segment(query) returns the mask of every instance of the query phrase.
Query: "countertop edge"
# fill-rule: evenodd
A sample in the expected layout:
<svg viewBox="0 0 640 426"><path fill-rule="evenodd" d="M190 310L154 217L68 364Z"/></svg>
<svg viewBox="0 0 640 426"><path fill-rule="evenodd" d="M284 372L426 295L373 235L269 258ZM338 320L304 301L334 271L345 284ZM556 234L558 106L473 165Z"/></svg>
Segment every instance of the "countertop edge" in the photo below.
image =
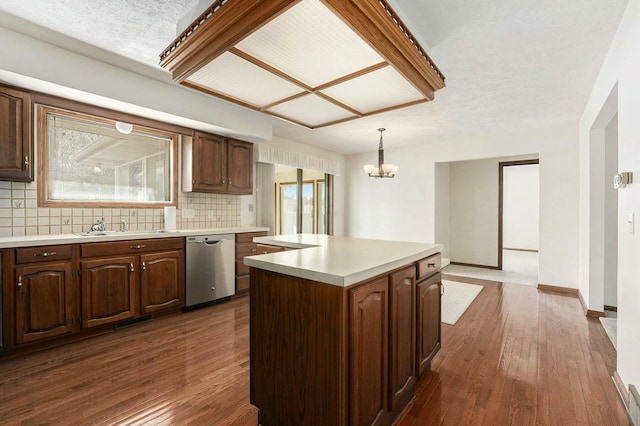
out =
<svg viewBox="0 0 640 426"><path fill-rule="evenodd" d="M276 260L273 260L274 254L270 254L245 257L243 262L248 266L282 274L343 287L348 287L352 285L389 272L407 265L434 254L441 252L444 247L440 244L424 244L431 246L401 258L393 259L386 263L371 268L367 268L344 276L280 263ZM255 238L254 241L259 242L269 243L269 237ZM278 245L286 247L294 247L294 243L280 242ZM305 245L306 248L319 247L316 245ZM286 255L284 251L283 253L275 253L278 255Z"/></svg>
<svg viewBox="0 0 640 426"><path fill-rule="evenodd" d="M160 232L142 231L139 233L132 231L101 236L81 236L74 234L55 234L14 237L4 237L0 238L0 249L5 248L14 248L44 246L64 244L75 244L118 241L163 238L195 236L196 235L208 235L231 234L269 231L269 228L263 227L231 227L227 228L182 229L173 231L164 231Z"/></svg>

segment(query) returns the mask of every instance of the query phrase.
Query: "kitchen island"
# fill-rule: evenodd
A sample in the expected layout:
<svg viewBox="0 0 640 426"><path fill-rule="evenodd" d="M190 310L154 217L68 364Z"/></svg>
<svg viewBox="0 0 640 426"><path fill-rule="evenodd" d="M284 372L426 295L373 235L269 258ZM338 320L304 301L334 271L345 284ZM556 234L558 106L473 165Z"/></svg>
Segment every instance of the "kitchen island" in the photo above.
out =
<svg viewBox="0 0 640 426"><path fill-rule="evenodd" d="M324 425L393 424L414 399L414 383L440 347L440 245L362 239L303 234L299 235L255 238L256 243L300 249L246 257L245 264L251 267L250 315L251 371L251 403L259 409L259 422L264 426L289 424Z"/></svg>

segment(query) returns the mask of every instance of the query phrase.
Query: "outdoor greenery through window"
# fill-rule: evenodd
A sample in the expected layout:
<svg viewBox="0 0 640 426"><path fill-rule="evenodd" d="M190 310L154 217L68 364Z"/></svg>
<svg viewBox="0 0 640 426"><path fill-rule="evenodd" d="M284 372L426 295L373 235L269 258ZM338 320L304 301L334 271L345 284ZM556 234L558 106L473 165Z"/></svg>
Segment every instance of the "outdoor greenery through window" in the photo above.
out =
<svg viewBox="0 0 640 426"><path fill-rule="evenodd" d="M177 135L158 130L135 126L128 135L116 129L114 120L41 106L38 111L39 117L40 158L42 174L40 189L40 205L65 204L85 205L90 204L138 206L165 205L174 204L174 170Z"/></svg>

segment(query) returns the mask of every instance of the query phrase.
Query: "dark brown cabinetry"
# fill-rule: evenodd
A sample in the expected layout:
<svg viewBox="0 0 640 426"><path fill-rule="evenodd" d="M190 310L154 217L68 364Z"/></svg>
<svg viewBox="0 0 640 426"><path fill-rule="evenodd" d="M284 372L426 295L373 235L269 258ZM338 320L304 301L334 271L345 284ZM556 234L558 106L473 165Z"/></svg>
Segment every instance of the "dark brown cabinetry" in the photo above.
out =
<svg viewBox="0 0 640 426"><path fill-rule="evenodd" d="M84 244L80 246L81 260L81 285L83 293L83 327L91 327L120 321L165 310L181 308L184 304L184 238L164 238L162 239L136 240Z"/></svg>
<svg viewBox="0 0 640 426"><path fill-rule="evenodd" d="M350 386L350 424L357 425L382 424L388 407L388 357L388 341L389 295L387 277L384 276L367 284L362 285L350 291L350 360L349 364L350 370L349 382Z"/></svg>
<svg viewBox="0 0 640 426"><path fill-rule="evenodd" d="M121 321L132 320L144 316L169 313L180 310L184 305L184 238L162 238L158 239L134 240L7 249L2 250L3 341L0 352L10 352L15 349L25 352L71 340L84 334L102 333Z"/></svg>
<svg viewBox="0 0 640 426"><path fill-rule="evenodd" d="M72 333L74 329L74 297L72 273L72 250L70 245L36 248L27 248L4 251L9 261L13 260L15 265L5 277L9 276L10 281L5 283L4 294L6 299L15 301L15 305L5 305L6 314L5 319L11 319L10 324L14 325L7 335L14 333L14 339L16 344L33 342L53 337Z"/></svg>
<svg viewBox="0 0 640 426"><path fill-rule="evenodd" d="M140 302L141 314L148 314L173 308L181 308L184 304L184 252L180 251L169 251L157 253L140 255L141 267L140 296Z"/></svg>
<svg viewBox="0 0 640 426"><path fill-rule="evenodd" d="M390 381L390 411L392 411L392 418L396 418L411 400L414 394L415 346L415 267L412 265L389 275L390 301L390 318L389 322L390 330L390 369L389 373Z"/></svg>
<svg viewBox="0 0 640 426"><path fill-rule="evenodd" d="M16 343L26 343L73 332L73 322L72 309L73 304L72 293L72 270L70 261L63 262L38 264L16 268L16 275L18 276L16 300Z"/></svg>
<svg viewBox="0 0 640 426"><path fill-rule="evenodd" d="M251 194L253 190L253 144L216 135L198 132L192 137L186 137L183 141L183 191L243 194Z"/></svg>
<svg viewBox="0 0 640 426"><path fill-rule="evenodd" d="M135 301L136 277L135 265L136 261L135 256L120 256L80 261L82 300L82 324L83 328L93 327L120 321L134 317L137 313Z"/></svg>
<svg viewBox="0 0 640 426"><path fill-rule="evenodd" d="M32 104L30 94L16 89L0 86L0 180L19 181L33 181L33 150L32 125Z"/></svg>
<svg viewBox="0 0 640 426"><path fill-rule="evenodd" d="M250 324L251 354L251 401L259 410L259 422L265 426L281 424L336 425L390 425L395 423L414 397L417 359L429 363L439 348L440 309L438 261L430 257L349 287L342 287L251 267L251 301ZM425 291L422 302L416 294L418 276ZM427 358L419 356L428 352Z"/></svg>
<svg viewBox="0 0 640 426"><path fill-rule="evenodd" d="M250 286L250 277L249 272L250 268L243 263L244 257L263 253L258 252L258 244L253 242L253 237L263 237L268 234L265 232L251 232L249 233L240 233L236 234L236 243L235 250L236 254L235 265L236 291L236 295L246 294L249 290Z"/></svg>
<svg viewBox="0 0 640 426"><path fill-rule="evenodd" d="M441 275L439 271L441 264L441 255L437 254L422 260L417 264L417 273L418 281L416 285L416 369L415 373L418 378L430 367L430 363L441 347Z"/></svg>

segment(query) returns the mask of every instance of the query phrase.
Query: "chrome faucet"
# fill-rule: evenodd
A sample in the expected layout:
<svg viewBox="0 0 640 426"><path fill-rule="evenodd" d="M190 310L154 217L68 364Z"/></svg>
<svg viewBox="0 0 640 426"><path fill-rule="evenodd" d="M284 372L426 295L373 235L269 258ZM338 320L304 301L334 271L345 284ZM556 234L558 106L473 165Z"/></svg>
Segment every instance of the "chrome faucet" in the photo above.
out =
<svg viewBox="0 0 640 426"><path fill-rule="evenodd" d="M97 223L91 226L91 231L97 231L104 232L105 230L105 221L104 217L102 217L97 220Z"/></svg>
<svg viewBox="0 0 640 426"><path fill-rule="evenodd" d="M129 229L127 229L127 224L126 220L122 219L120 222L120 230L121 232L125 232Z"/></svg>

